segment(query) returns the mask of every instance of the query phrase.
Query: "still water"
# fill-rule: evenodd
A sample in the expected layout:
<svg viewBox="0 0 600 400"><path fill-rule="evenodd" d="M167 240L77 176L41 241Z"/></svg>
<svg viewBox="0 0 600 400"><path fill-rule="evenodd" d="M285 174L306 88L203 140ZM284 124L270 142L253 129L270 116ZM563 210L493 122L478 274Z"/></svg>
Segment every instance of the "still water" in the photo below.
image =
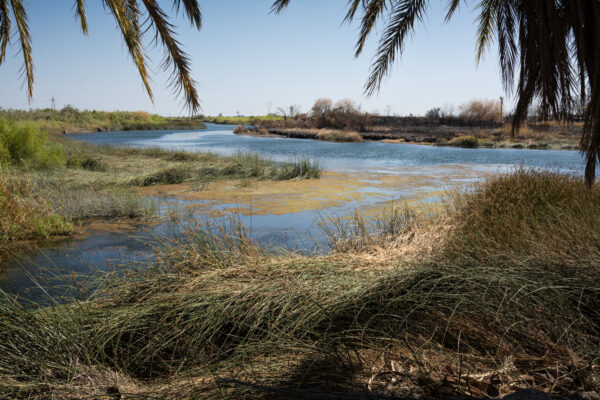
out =
<svg viewBox="0 0 600 400"><path fill-rule="evenodd" d="M374 210L389 205L392 200L425 204L439 201L445 189L467 185L490 174L507 171L520 166L552 169L581 174L585 162L577 151L506 149L469 149L374 142L354 143L335 143L301 139L241 136L233 134L233 126L207 124L207 129L199 131L168 131L116 132L70 135L74 138L92 143L122 146L151 147L216 153L226 155L242 152L257 153L278 161L309 158L319 162L328 173L322 180L290 183L279 182L268 191L235 189L229 191L240 195L224 197L205 195L199 198L187 197L160 199L162 212L167 213L169 209L184 207L193 210L189 215L195 221L214 221L215 215L225 218L233 214L249 229L255 238L265 245L301 251L315 250L322 236L316 220L330 216L348 215L356 210ZM42 281L49 275L81 274L96 270L108 270L119 264L146 260L152 254L151 249L158 238L177 235L184 227L168 221L155 224L135 226L125 231L104 226L90 226L82 237L47 244L37 250L15 255L14 260L0 267L0 288L17 293L27 293L32 297L43 296L39 289L32 288L34 280Z"/></svg>

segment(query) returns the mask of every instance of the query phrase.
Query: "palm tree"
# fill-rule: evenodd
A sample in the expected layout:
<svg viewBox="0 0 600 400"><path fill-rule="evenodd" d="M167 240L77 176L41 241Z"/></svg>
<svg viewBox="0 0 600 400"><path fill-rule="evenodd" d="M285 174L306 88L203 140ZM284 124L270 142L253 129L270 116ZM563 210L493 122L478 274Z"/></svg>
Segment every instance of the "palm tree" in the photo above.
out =
<svg viewBox="0 0 600 400"><path fill-rule="evenodd" d="M586 100L586 92L590 94L586 107L584 127L581 142L581 150L587 157L585 176L586 184L590 187L595 179L596 166L600 161L600 44L600 0L478 0L477 7L479 11L476 56L478 62L493 39L497 39L502 79L506 93L516 93L517 102L513 124L513 134L527 117L527 111L532 102L540 102L543 117L553 114L556 118L565 118L574 99ZM349 0L345 21L360 19L360 31L355 51L356 56L362 53L365 42L377 24L384 23L384 28L365 88L365 93L370 95L379 90L383 80L388 74L397 56L401 55L407 38L414 30L415 24L421 22L430 2L425 0ZM450 20L463 0L447 0L446 21ZM291 0L274 0L273 11L278 14L289 4Z"/></svg>
<svg viewBox="0 0 600 400"><path fill-rule="evenodd" d="M196 113L200 108L200 102L196 88L196 82L192 79L190 71L190 60L188 56L181 48L181 44L176 38L174 27L169 21L168 16L159 5L157 0L102 0L103 5L113 17L122 34L123 39L134 62L149 96L153 101L153 96L143 42L144 34L150 31L154 33L153 42L161 43L165 51L162 65L165 69L172 68L170 84L176 93L184 95L185 103L191 113ZM6 48L10 41L13 20L18 33L21 51L24 61L24 75L26 80L29 100L33 97L34 72L29 29L26 11L24 5L24 0L0 0L0 66L5 58ZM177 13L182 8L193 26L199 30L202 25L202 17L197 0L173 0L173 5ZM83 34L87 36L88 30L85 0L75 0L75 14L79 21Z"/></svg>

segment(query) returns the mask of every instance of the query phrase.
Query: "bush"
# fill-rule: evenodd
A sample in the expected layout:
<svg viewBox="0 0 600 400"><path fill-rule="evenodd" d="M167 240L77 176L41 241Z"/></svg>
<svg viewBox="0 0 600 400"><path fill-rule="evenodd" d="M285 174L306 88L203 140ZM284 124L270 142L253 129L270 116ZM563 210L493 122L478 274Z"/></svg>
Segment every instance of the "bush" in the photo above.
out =
<svg viewBox="0 0 600 400"><path fill-rule="evenodd" d="M234 134L239 134L246 133L246 130L244 126L240 125L238 126L236 126L233 131Z"/></svg>
<svg viewBox="0 0 600 400"><path fill-rule="evenodd" d="M62 165L65 165L65 155L62 145L55 143L48 143L47 135L34 125L18 123L5 119L0 119L0 159L4 159L14 165L18 165L29 167L45 168Z"/></svg>
<svg viewBox="0 0 600 400"><path fill-rule="evenodd" d="M459 147L468 148L475 148L479 147L479 141L476 137L469 135L471 136L462 136L452 139L449 143L448 141L448 145Z"/></svg>

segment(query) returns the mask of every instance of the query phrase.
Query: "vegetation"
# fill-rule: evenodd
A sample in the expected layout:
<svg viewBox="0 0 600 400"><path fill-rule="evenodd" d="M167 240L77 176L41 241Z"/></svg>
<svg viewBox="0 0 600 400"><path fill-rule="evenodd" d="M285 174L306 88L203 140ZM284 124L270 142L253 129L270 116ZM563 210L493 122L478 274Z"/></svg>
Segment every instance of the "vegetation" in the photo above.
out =
<svg viewBox="0 0 600 400"><path fill-rule="evenodd" d="M599 34L598 16L600 12L600 5L596 0L540 2L536 3L515 0L487 1L478 1L477 32L477 59L480 60L491 41L497 36L501 75L506 92L516 91L517 104L513 119L513 133L527 120L529 107L538 101L545 120L551 114L557 119L565 119L574 107L584 109L584 125L581 140L581 149L587 156L585 179L589 187L595 179L596 167L600 160L600 97L597 80L593 79L600 69L600 59L594 55L595 41ZM402 54L406 40L414 31L417 23L422 22L430 2L421 0L350 0L345 21L360 19L359 38L356 45L356 56L361 54L368 37L372 34L376 25L383 23L382 35L365 88L365 93L372 94L378 90L398 55ZM450 20L464 0L449 0L445 20ZM278 13L288 6L291 0L274 0L273 11Z"/></svg>
<svg viewBox="0 0 600 400"><path fill-rule="evenodd" d="M79 110L71 106L67 106L57 111L51 109L21 110L8 110L0 109L0 117L20 123L25 123L38 128L51 134L62 133L76 133L106 131L137 130L182 129L203 129L206 127L199 118L181 118L165 117L140 111L135 112L117 111L110 112L100 111Z"/></svg>
<svg viewBox="0 0 600 400"><path fill-rule="evenodd" d="M283 121L283 116L273 114L269 114L264 116L222 116L220 115L215 117L207 116L199 116L198 118L204 122L220 124L233 125L255 125L267 122L274 121Z"/></svg>
<svg viewBox="0 0 600 400"><path fill-rule="evenodd" d="M318 393L322 398L369 390L377 395L449 395L494 396L528 386L552 392L599 389L600 275L600 243L596 221L600 213L600 189L585 190L576 178L544 172L519 171L484 182L472 192L456 197L445 213L433 217L395 210L370 227L358 216L330 238L334 253L320 256L272 254L258 247L236 222L218 229L211 226L193 228L185 240L163 244L149 268L108 274L88 301L57 307L34 308L6 294L1 302L0 365L4 396L72 398L116 393L141 396L172 397L268 398L280 392L286 397Z"/></svg>
<svg viewBox="0 0 600 400"><path fill-rule="evenodd" d="M0 217L0 251L2 251L5 243L25 240L44 239L52 235L62 235L71 233L72 225L66 219L54 213L48 205L43 200L36 198L31 182L21 181L10 176L4 171L0 171L0 208L1 212Z"/></svg>
<svg viewBox="0 0 600 400"><path fill-rule="evenodd" d="M9 242L32 239L44 239L51 235L70 233L73 222L92 219L135 218L150 218L156 216L158 210L154 202L136 191L137 186L164 185L179 183L199 184L216 180L255 179L281 180L319 178L323 170L318 164L308 160L279 163L254 155L240 154L224 157L208 153L192 153L180 151L170 151L157 148L118 148L110 146L97 146L64 138L60 135L47 135L31 122L26 123L0 119L0 177L2 185L0 204L4 211L0 223L0 247Z"/></svg>
<svg viewBox="0 0 600 400"><path fill-rule="evenodd" d="M63 148L60 144L48 142L46 134L34 125L30 124L16 123L10 120L0 117L0 163L8 163L27 167L44 168L65 165L65 157Z"/></svg>

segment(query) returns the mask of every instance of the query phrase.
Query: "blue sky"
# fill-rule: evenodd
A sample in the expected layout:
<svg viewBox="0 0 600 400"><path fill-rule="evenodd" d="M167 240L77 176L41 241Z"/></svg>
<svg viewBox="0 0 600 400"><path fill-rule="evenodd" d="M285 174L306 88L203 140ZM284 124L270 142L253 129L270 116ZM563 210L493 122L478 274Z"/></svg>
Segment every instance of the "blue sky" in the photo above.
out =
<svg viewBox="0 0 600 400"><path fill-rule="evenodd" d="M303 111L308 111L316 98L353 98L364 110L384 112L388 107L396 114L422 114L431 107L452 104L456 106L474 98L497 98L503 94L495 48L491 48L483 62L477 66L475 62L475 2L463 7L450 23L443 23L446 1L431 0L425 22L419 26L379 93L370 97L363 96L363 88L376 47L377 31L360 58L353 57L358 24L341 24L346 10L346 0L295 0L281 16L269 14L272 0L200 0L205 25L200 32L191 29L186 19L180 16L173 20L178 28L179 38L192 60L193 77L197 80L204 115L264 114L280 106L299 105ZM175 97L167 85L168 73L160 71L161 49L151 49L155 103L148 98L113 20L102 7L101 0L86 0L90 33L87 37L82 35L73 13L73 0L29 0L26 5L31 27L36 80L33 103L28 103L20 72L22 62L15 35L4 64L0 68L0 108L48 107L52 96L56 97L58 107L71 104L79 108L103 110L140 110L167 115L186 115L180 99ZM172 0L161 2L171 12Z"/></svg>

